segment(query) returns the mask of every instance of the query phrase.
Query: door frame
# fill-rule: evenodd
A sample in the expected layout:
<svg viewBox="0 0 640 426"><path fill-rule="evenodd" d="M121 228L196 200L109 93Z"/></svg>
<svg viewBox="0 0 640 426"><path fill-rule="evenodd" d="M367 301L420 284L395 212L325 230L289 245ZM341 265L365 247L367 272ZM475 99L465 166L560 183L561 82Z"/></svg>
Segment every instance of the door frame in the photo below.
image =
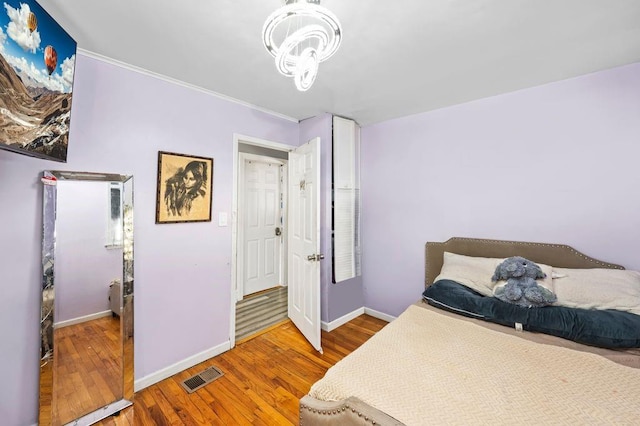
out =
<svg viewBox="0 0 640 426"><path fill-rule="evenodd" d="M277 164L281 169L280 180L279 185L280 191L285 193L284 200L278 200L283 202L280 209L280 214L283 220L283 230L282 241L280 245L279 270L278 278L280 285L286 286L287 282L286 258L287 236L287 203L286 199L287 183L287 168L281 166L286 166L287 160L279 159L262 155L238 152L238 186L237 190L238 200L237 211L242 212L245 207L243 196L245 189L245 161L253 161L273 164ZM245 261L244 245L239 243L245 238L243 223L239 216L236 224L237 236L236 276L237 281L236 292L236 302L243 299L245 290L243 286ZM271 161L264 161L268 159Z"/></svg>
<svg viewBox="0 0 640 426"><path fill-rule="evenodd" d="M232 205L231 225L232 227L232 246L231 269L230 308L230 325L229 332L230 348L235 347L236 304L237 300L238 278L237 270L238 266L238 194L240 157L239 148L239 144L252 145L278 151L289 152L296 148L295 146L253 137L235 133L233 135L233 166Z"/></svg>

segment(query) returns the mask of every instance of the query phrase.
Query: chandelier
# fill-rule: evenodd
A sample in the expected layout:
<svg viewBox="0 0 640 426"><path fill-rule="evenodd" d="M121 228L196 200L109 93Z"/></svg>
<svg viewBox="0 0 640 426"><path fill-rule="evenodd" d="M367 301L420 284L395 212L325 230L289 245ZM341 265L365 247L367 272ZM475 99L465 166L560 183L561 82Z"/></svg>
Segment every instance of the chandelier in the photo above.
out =
<svg viewBox="0 0 640 426"><path fill-rule="evenodd" d="M342 40L342 29L337 17L327 9L319 5L320 0L284 0L285 5L270 15L263 26L263 43L268 52L275 57L275 63L279 72L288 77L293 77L297 90L306 91L311 87L317 76L319 63L329 59L337 50Z"/></svg>

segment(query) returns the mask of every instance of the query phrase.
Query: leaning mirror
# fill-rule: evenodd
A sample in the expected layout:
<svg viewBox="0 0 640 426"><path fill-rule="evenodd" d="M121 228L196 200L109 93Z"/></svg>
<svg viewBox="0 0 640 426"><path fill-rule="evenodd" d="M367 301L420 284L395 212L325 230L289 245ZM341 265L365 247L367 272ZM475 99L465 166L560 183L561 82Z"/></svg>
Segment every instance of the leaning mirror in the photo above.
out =
<svg viewBox="0 0 640 426"><path fill-rule="evenodd" d="M43 222L41 334L40 404L39 425L89 425L116 413L132 404L133 390L133 177L124 175L60 171L45 171L42 176L43 188Z"/></svg>

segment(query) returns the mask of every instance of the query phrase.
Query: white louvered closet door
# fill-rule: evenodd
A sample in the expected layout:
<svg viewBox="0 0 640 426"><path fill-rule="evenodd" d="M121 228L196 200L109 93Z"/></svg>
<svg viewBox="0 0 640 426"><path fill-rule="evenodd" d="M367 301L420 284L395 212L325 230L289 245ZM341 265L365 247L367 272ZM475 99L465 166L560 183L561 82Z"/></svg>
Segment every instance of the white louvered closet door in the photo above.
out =
<svg viewBox="0 0 640 426"><path fill-rule="evenodd" d="M333 239L332 243L333 251L333 282L337 283L361 275L360 264L360 178L359 168L360 132L359 127L354 121L338 117L333 117L333 218Z"/></svg>

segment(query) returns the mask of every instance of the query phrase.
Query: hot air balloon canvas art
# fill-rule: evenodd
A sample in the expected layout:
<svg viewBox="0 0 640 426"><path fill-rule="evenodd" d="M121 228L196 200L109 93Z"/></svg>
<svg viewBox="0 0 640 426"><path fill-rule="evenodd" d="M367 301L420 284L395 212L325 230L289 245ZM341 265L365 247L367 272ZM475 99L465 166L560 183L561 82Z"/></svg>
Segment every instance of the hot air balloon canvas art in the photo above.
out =
<svg viewBox="0 0 640 426"><path fill-rule="evenodd" d="M67 33L35 0L3 0L0 12L0 148L27 155L63 162L67 160L72 94L77 44Z"/></svg>

